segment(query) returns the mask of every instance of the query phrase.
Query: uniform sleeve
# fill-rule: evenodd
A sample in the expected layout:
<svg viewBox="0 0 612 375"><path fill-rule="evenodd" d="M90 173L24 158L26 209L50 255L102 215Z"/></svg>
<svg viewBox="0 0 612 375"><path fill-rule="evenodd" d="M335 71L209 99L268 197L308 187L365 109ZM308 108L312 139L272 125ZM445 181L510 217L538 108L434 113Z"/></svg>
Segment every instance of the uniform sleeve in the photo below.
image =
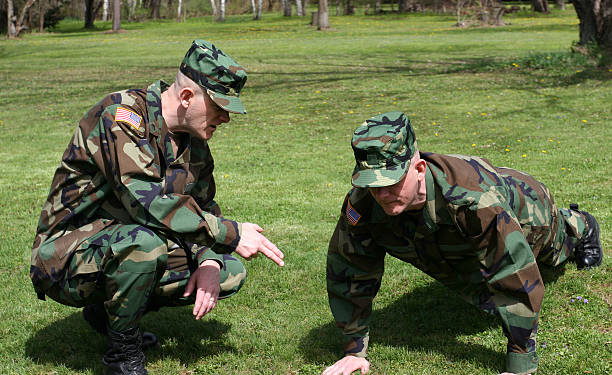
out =
<svg viewBox="0 0 612 375"><path fill-rule="evenodd" d="M458 211L457 222L462 231L468 236L474 247L478 249L482 270L482 274L486 281L491 296L481 307L500 316L504 333L508 339L506 363L507 371L518 374L529 374L537 369L536 339L539 313L544 295L544 285L531 248L522 231L514 212L493 193L485 193L480 201Z"/></svg>
<svg viewBox="0 0 612 375"><path fill-rule="evenodd" d="M191 196L183 194L163 194L165 180L161 174L160 157L155 144L151 145L147 139L139 137L129 129L129 124L115 121L116 106L111 106L106 108L99 118L97 126L87 139L87 148L106 179L113 184L113 191L126 211L134 221L148 227L181 235L186 241L210 247L217 245L228 253L235 249L240 239L241 225L237 222L219 217L202 210Z"/></svg>
<svg viewBox="0 0 612 375"><path fill-rule="evenodd" d="M342 213L329 244L327 260L327 288L330 307L337 325L343 330L344 338L344 354L366 357L369 335L369 322L372 309L372 301L379 290L384 269L384 260L385 252L374 244L368 230L366 223L360 222L353 226L346 218L346 210L349 199L348 195L343 206Z"/></svg>

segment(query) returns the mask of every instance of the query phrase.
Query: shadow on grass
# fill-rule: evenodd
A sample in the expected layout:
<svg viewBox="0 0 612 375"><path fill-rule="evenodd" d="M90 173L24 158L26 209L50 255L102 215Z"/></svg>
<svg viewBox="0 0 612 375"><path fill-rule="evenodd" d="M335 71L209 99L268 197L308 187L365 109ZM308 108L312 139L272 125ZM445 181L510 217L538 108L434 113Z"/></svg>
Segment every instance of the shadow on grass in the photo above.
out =
<svg viewBox="0 0 612 375"><path fill-rule="evenodd" d="M450 362L473 362L497 372L503 371L505 360L505 337L500 344L500 351L494 350L476 342L465 342L464 336L476 336L481 332L496 328L501 331L501 327L496 316L488 314L467 303L455 293L434 280L426 286L418 288L402 296L384 308L376 309L376 299L370 323L370 346L401 348L406 348L411 351L442 354ZM329 366L342 356L342 339L340 330L333 321L329 323L312 329L301 341L299 345L305 359L319 366ZM556 282L557 278L565 273L565 267L554 268L545 266L540 269L545 284Z"/></svg>
<svg viewBox="0 0 612 375"><path fill-rule="evenodd" d="M142 329L154 332L160 340L160 345L145 352L148 363L161 358L174 358L187 365L199 361L203 358L225 352L230 352L235 349L227 344L225 336L230 329L230 325L213 320L205 321L195 321L190 314L190 307L180 308L163 308L160 312L150 313L143 318L141 325ZM83 371L90 370L96 374L103 374L102 357L106 349L107 343L105 337L95 332L84 320L80 310L60 320L54 322L33 334L27 341L25 347L25 355L41 365L46 363L56 366L63 366L74 371Z"/></svg>

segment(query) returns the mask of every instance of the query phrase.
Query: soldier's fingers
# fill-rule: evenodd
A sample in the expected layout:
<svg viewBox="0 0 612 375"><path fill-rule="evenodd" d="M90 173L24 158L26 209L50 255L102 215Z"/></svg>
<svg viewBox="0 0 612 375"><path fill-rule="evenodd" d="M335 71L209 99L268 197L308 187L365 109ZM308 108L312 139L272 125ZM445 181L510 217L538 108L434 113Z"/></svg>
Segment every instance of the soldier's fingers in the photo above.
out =
<svg viewBox="0 0 612 375"><path fill-rule="evenodd" d="M187 297L192 294L193 290L195 286L195 281L196 281L194 277L191 277L189 280L184 293L183 296L183 297Z"/></svg>
<svg viewBox="0 0 612 375"><path fill-rule="evenodd" d="M266 248L273 252L277 256L282 259L283 257L284 259L284 254L280 251L276 245L266 238L264 237L263 242L262 240L262 245Z"/></svg>
<svg viewBox="0 0 612 375"><path fill-rule="evenodd" d="M256 231L261 233L263 230L259 225L255 224L253 224L253 226Z"/></svg>
<svg viewBox="0 0 612 375"><path fill-rule="evenodd" d="M198 316L199 311L204 299L203 294L203 293L199 288L196 293L196 297L192 313L196 319L197 320L198 319L197 314Z"/></svg>
<svg viewBox="0 0 612 375"><path fill-rule="evenodd" d="M197 314L196 313L196 308L194 305L194 315L196 315L196 320L198 320L208 312L208 308L210 303L210 299L211 297L209 292L203 292L202 294L202 298L198 307ZM199 289L198 292L200 291Z"/></svg>
<svg viewBox="0 0 612 375"><path fill-rule="evenodd" d="M270 250L266 248L262 247L261 249L260 247L260 252L280 266L284 266L284 264L283 260Z"/></svg>

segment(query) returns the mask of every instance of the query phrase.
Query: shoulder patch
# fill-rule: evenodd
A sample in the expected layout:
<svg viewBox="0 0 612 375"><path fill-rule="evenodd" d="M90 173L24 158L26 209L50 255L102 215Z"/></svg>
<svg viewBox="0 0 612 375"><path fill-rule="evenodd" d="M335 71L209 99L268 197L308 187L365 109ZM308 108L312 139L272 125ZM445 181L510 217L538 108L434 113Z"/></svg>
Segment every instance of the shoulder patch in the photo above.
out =
<svg viewBox="0 0 612 375"><path fill-rule="evenodd" d="M351 225L356 226L362 216L355 210L351 204L350 199L347 199L347 203L345 212L347 221L351 224Z"/></svg>
<svg viewBox="0 0 612 375"><path fill-rule="evenodd" d="M122 107L118 107L116 111L115 120L116 122L120 121L124 122L128 124L138 131L140 130L141 123L142 121L142 117L132 111Z"/></svg>

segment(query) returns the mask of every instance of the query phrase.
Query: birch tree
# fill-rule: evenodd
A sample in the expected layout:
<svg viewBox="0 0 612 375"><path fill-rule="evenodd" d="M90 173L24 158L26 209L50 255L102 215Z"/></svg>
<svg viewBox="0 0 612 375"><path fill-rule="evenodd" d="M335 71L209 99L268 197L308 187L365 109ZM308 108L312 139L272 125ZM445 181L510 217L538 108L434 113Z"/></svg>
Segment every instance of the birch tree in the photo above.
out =
<svg viewBox="0 0 612 375"><path fill-rule="evenodd" d="M216 0L210 0L212 9L213 11L213 18L214 18L216 22L217 20L218 22L219 18L218 8L216 4Z"/></svg>
<svg viewBox="0 0 612 375"><path fill-rule="evenodd" d="M295 0L296 6L296 10L297 16L304 16L304 9L303 11L301 0Z"/></svg>
<svg viewBox="0 0 612 375"><path fill-rule="evenodd" d="M11 38L18 37L21 32L27 29L27 27L24 23L25 17L29 8L34 4L36 0L29 0L26 2L19 15L17 18L14 13L15 12L13 0L7 0L7 37Z"/></svg>
<svg viewBox="0 0 612 375"><path fill-rule="evenodd" d="M103 10L102 21L108 21L109 7L110 0L102 0L103 2Z"/></svg>
<svg viewBox="0 0 612 375"><path fill-rule="evenodd" d="M261 18L263 4L263 0L257 0L257 12L254 16L255 21L256 20L260 20Z"/></svg>

